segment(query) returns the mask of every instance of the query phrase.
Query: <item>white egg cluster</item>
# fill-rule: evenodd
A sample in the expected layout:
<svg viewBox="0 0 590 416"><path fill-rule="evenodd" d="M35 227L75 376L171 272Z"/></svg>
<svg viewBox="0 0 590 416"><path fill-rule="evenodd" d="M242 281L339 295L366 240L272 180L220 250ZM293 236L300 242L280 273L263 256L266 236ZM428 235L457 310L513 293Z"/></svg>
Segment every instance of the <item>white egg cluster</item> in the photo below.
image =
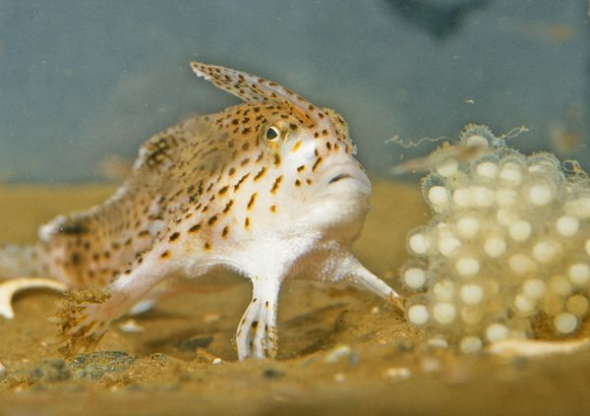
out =
<svg viewBox="0 0 590 416"><path fill-rule="evenodd" d="M413 325L427 327L455 343L464 352L477 352L486 344L509 338L538 338L549 333L538 328L551 328L551 336L566 336L575 332L589 312L590 284L590 180L584 172L566 175L554 154L542 153L526 156L508 147L484 126L468 126L455 153L442 149L449 157L437 158L435 152L431 157L436 163L422 183L424 196L433 211L432 222L410 232L407 243L411 258L401 271L401 278L406 287L414 293L407 304L407 318ZM470 147L479 151L469 152Z"/></svg>

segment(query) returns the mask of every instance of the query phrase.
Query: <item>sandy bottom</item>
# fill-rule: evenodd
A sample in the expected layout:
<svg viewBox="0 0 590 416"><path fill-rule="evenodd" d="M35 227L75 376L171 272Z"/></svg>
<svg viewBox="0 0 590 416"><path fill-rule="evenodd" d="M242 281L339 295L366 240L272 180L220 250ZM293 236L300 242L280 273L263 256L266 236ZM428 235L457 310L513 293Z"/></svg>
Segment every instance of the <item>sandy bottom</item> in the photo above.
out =
<svg viewBox="0 0 590 416"><path fill-rule="evenodd" d="M286 282L281 295L279 319L280 351L277 361L238 363L233 345L234 332L251 295L249 282L230 276L220 276L186 284L181 294L165 299L151 311L131 321L123 319L103 339L98 353L81 355L69 360L61 359L49 342L56 332L47 318L53 315L60 294L38 291L19 295L15 304L16 320L0 322L0 362L6 368L0 376L0 414L63 415L77 413L100 414L292 414L445 414L464 415L499 414L582 414L583 409L590 409L590 352L542 359L503 359L484 355L463 357L445 349L425 348L419 335L408 326L399 312L372 296L341 286L302 282ZM405 259L405 235L410 228L428 221L428 211L416 188L376 181L373 208L355 252L366 266L398 289L397 271ZM37 226L57 214L91 206L111 194L113 187L88 186L75 188L5 187L0 189L0 242L33 242ZM221 358L221 364L212 364L215 358Z"/></svg>

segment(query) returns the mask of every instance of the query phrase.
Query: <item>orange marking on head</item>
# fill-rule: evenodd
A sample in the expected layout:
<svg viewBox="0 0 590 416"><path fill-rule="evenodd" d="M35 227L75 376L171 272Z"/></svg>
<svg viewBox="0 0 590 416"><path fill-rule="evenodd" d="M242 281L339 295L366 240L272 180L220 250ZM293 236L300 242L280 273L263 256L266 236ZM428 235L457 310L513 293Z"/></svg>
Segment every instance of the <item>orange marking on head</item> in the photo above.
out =
<svg viewBox="0 0 590 416"><path fill-rule="evenodd" d="M293 146L291 149L292 154L293 153L297 152L298 148L299 149L301 145L301 140L298 140Z"/></svg>

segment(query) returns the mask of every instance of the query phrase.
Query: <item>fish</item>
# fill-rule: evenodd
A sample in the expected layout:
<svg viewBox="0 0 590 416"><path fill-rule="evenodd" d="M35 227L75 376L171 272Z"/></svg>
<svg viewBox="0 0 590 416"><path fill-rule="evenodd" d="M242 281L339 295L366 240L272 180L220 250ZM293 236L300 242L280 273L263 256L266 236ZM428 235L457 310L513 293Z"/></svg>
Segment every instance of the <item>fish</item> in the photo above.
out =
<svg viewBox="0 0 590 416"><path fill-rule="evenodd" d="M280 288L285 280L295 278L346 283L374 294L395 305L402 299L393 289L363 266L350 250L352 242L358 237L370 206L371 183L355 155L357 150L349 135L345 120L333 110L316 106L292 91L276 83L257 76L225 67L192 62L190 66L196 75L240 99L242 103L213 114L192 117L153 136L142 145L129 177L110 199L86 211L60 216L39 229L40 240L32 256L30 247L23 251L29 271L19 262L6 275L23 274L29 278L4 281L16 290L43 284L39 277L56 281L68 289L55 320L58 326L61 353L67 356L94 349L113 321L127 313L161 283L170 278L197 278L218 269L228 269L250 280L254 294L235 332L238 360L274 358L279 350L276 323ZM0 272L9 257L0 250Z"/></svg>

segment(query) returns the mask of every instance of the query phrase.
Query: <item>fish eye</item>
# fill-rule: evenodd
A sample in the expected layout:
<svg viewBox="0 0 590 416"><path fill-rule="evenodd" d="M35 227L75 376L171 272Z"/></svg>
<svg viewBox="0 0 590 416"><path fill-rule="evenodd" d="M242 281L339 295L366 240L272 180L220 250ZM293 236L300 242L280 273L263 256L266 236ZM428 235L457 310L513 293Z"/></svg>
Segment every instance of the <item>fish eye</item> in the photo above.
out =
<svg viewBox="0 0 590 416"><path fill-rule="evenodd" d="M281 132L278 127L272 126L266 130L264 137L267 139L265 140L273 141L277 140L281 135Z"/></svg>

